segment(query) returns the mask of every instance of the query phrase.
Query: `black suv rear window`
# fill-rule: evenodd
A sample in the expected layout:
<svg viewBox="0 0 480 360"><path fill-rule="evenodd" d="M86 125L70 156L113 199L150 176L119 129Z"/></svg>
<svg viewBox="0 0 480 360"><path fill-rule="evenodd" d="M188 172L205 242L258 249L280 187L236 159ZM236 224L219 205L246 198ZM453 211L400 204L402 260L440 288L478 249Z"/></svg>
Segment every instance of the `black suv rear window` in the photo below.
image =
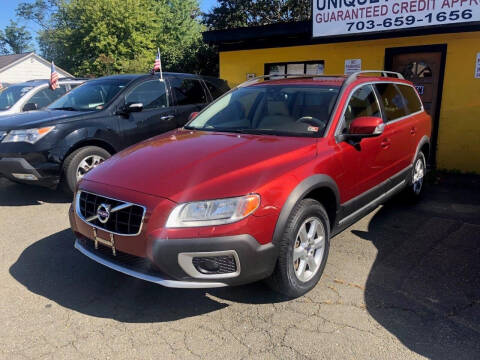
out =
<svg viewBox="0 0 480 360"><path fill-rule="evenodd" d="M171 85L177 104L177 105L181 105L200 104L207 103L207 97L203 88L200 81L196 79L188 79L173 78L171 81Z"/></svg>

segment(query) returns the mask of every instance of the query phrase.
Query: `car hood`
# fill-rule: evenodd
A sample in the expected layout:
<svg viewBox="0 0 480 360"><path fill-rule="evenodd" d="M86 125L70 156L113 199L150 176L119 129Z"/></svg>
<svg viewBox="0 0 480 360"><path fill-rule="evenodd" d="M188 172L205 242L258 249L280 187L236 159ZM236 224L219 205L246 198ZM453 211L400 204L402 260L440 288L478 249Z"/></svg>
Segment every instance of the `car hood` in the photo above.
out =
<svg viewBox="0 0 480 360"><path fill-rule="evenodd" d="M51 122L57 122L81 116L89 112L55 110L40 110L38 111L34 111L4 116L0 116L0 130L8 130L32 128L47 125Z"/></svg>
<svg viewBox="0 0 480 360"><path fill-rule="evenodd" d="M255 191L268 182L314 158L316 154L316 138L266 136L177 130L135 145L119 153L86 175L85 180L121 187L169 199L176 202L181 202L238 196L244 195Z"/></svg>

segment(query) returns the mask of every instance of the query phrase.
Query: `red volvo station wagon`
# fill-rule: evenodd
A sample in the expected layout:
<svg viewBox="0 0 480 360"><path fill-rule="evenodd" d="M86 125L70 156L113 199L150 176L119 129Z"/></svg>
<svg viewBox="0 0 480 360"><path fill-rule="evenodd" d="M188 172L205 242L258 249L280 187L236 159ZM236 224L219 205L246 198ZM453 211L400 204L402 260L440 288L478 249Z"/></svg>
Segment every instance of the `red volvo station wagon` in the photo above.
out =
<svg viewBox="0 0 480 360"><path fill-rule="evenodd" d="M70 212L71 225L76 237L75 247L86 256L114 270L168 287L203 288L243 284L265 279L274 290L292 297L300 296L313 288L319 280L327 261L330 239L398 192L403 191L413 199L420 197L430 148L431 122L412 83L404 80L400 74L378 71L357 73L350 76L285 77L281 79L258 78L243 84L223 96L198 114L192 114L192 120L184 127L140 143L117 154L87 174L79 185Z"/></svg>

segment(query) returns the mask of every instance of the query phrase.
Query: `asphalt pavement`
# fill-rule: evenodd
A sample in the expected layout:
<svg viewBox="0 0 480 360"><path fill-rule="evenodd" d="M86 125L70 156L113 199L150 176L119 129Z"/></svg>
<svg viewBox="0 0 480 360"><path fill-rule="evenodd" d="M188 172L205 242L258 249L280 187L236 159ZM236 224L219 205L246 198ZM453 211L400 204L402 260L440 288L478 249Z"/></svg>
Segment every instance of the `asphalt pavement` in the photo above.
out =
<svg viewBox="0 0 480 360"><path fill-rule="evenodd" d="M168 289L122 275L93 262L73 248L73 236L68 226L67 211L71 197L50 190L16 184L0 178L0 358L7 359L325 359L480 359L480 177L441 175L432 181L422 202L409 206L400 196L390 201L332 240L329 260L323 277L315 289L301 298L290 300L273 293L261 282L241 287L201 290Z"/></svg>

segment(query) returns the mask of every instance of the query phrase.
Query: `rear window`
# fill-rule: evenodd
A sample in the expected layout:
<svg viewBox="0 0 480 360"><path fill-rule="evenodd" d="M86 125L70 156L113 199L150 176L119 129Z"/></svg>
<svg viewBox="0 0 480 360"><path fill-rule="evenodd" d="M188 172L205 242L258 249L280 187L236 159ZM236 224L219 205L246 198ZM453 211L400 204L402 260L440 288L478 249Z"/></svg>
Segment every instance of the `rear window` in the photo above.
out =
<svg viewBox="0 0 480 360"><path fill-rule="evenodd" d="M213 99L216 99L228 91L228 86L224 85L223 87L216 84L208 80L205 80L205 83L210 92L211 95Z"/></svg>
<svg viewBox="0 0 480 360"><path fill-rule="evenodd" d="M418 112L422 110L422 105L418 96L416 92L413 87L406 85L399 85L401 84L397 85L397 86L404 98L405 104L407 108L409 113L414 113Z"/></svg>
<svg viewBox="0 0 480 360"><path fill-rule="evenodd" d="M404 97L395 85L391 83L380 83L375 85L381 98L385 112L386 120L387 124L389 122L405 116L409 114Z"/></svg>
<svg viewBox="0 0 480 360"><path fill-rule="evenodd" d="M193 79L188 79L173 78L171 81L171 87L175 97L177 105L183 105L200 104L207 103L207 97L203 87L199 80Z"/></svg>

